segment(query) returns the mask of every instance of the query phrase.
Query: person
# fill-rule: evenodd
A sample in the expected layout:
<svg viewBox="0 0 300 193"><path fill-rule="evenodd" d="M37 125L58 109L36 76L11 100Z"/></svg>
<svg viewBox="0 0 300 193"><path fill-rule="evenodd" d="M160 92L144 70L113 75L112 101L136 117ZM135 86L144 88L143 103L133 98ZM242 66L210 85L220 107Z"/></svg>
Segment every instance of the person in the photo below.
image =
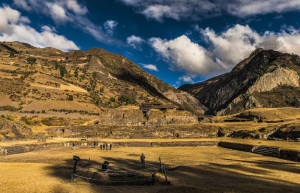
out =
<svg viewBox="0 0 300 193"><path fill-rule="evenodd" d="M104 149L108 150L108 143L106 143L105 146L106 148Z"/></svg>
<svg viewBox="0 0 300 193"><path fill-rule="evenodd" d="M109 164L109 162L108 161L104 161L104 163L102 165L102 170L105 171L106 171Z"/></svg>
<svg viewBox="0 0 300 193"><path fill-rule="evenodd" d="M112 150L112 142L110 145L110 150Z"/></svg>
<svg viewBox="0 0 300 193"><path fill-rule="evenodd" d="M73 143L73 145L72 149L75 150L75 143Z"/></svg>
<svg viewBox="0 0 300 193"><path fill-rule="evenodd" d="M101 151L103 148L103 144L101 142L100 147Z"/></svg>
<svg viewBox="0 0 300 193"><path fill-rule="evenodd" d="M144 154L142 153L140 157L142 166L142 168L145 168L145 158L146 158Z"/></svg>
<svg viewBox="0 0 300 193"><path fill-rule="evenodd" d="M96 148L96 142L94 142L94 148Z"/></svg>

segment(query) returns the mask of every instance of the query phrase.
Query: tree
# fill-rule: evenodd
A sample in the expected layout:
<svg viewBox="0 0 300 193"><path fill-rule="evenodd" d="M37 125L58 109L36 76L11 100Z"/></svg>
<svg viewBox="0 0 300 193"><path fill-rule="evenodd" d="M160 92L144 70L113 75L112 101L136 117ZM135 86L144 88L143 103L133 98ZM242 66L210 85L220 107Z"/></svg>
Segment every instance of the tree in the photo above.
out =
<svg viewBox="0 0 300 193"><path fill-rule="evenodd" d="M136 102L135 98L134 97L125 95L121 95L118 99L120 102L125 102L127 104L135 104Z"/></svg>
<svg viewBox="0 0 300 193"><path fill-rule="evenodd" d="M64 66L60 66L60 73L61 77L65 77L64 76L67 72L66 67Z"/></svg>
<svg viewBox="0 0 300 193"><path fill-rule="evenodd" d="M28 64L32 65L36 63L36 58L33 57L29 57L26 59Z"/></svg>
<svg viewBox="0 0 300 193"><path fill-rule="evenodd" d="M100 92L101 94L104 93L104 87L100 87Z"/></svg>
<svg viewBox="0 0 300 193"><path fill-rule="evenodd" d="M94 79L96 78L97 74L96 72L92 72L94 73L92 74Z"/></svg>
<svg viewBox="0 0 300 193"><path fill-rule="evenodd" d="M55 69L57 70L60 66L57 61L56 63L55 61Z"/></svg>
<svg viewBox="0 0 300 193"><path fill-rule="evenodd" d="M69 101L73 101L73 99L74 99L72 95L68 94L67 97L67 98Z"/></svg>
<svg viewBox="0 0 300 193"><path fill-rule="evenodd" d="M90 82L91 90L94 91L97 85L97 82L96 81L91 79Z"/></svg>
<svg viewBox="0 0 300 193"><path fill-rule="evenodd" d="M78 70L80 69L76 68L74 73L75 77L78 77Z"/></svg>

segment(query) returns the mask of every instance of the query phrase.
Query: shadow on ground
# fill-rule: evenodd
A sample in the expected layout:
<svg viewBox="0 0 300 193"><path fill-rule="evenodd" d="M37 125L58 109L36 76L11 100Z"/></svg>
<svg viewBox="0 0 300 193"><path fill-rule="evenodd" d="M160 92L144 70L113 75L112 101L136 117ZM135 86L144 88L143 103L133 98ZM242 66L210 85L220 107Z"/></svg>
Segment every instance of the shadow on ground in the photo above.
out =
<svg viewBox="0 0 300 193"><path fill-rule="evenodd" d="M124 192L125 189L128 192L169 192L173 193L182 192L251 192L280 192L284 193L291 192L300 192L300 184L290 182L282 180L273 180L265 169L272 169L299 174L299 169L291 163L286 163L271 161L248 161L262 168L260 169L252 168L238 164L225 165L221 164L209 163L199 166L180 166L176 167L168 166L168 177L172 184L168 186L164 185L146 186L104 186L90 185L94 192ZM140 170L141 166L139 160L127 159L119 159L111 157L101 157L105 160L109 161L111 164L110 169L125 171ZM65 160L65 165L56 165L48 168L53 176L66 180L66 182L70 183L70 177L72 173L73 164L73 160ZM146 167L158 166L159 162L147 162ZM93 161L90 161L91 166L96 166L100 168L101 163ZM85 167L87 160L83 160L79 167ZM248 162L241 160L231 160L241 162Z"/></svg>

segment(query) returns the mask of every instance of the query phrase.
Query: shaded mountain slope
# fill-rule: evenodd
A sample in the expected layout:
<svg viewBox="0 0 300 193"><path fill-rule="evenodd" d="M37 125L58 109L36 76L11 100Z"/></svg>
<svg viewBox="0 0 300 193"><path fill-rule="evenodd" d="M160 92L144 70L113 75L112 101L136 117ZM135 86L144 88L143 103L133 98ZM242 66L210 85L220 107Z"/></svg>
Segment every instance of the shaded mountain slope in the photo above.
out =
<svg viewBox="0 0 300 193"><path fill-rule="evenodd" d="M270 50L256 49L249 57L237 64L235 68L230 72L208 80L203 82L198 83L191 85L182 85L179 89L190 93L195 96L198 100L208 108L207 114L216 114L220 115L236 113L246 109L261 107L281 107L290 106L295 107L299 106L300 97L299 92L300 57L296 55L288 54Z"/></svg>

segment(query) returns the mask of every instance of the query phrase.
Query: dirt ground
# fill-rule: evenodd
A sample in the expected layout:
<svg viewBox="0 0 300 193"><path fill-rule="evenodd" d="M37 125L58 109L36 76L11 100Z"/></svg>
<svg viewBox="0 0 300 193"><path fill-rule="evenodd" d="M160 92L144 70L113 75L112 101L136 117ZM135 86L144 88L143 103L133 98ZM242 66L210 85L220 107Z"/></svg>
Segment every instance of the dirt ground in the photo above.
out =
<svg viewBox="0 0 300 193"><path fill-rule="evenodd" d="M241 192L300 192L300 163L288 161L256 154L226 149L219 147L133 147L113 148L113 150L103 150L91 148L76 148L75 151L68 147L58 148L21 154L9 155L0 157L0 192L26 193L37 192L52 192L56 193L63 192L159 192ZM158 158L161 157L162 163L167 164L168 174L171 185L137 186L101 186L79 180L70 183L70 175L72 171L72 158L74 154L85 160L91 159L95 164L99 164L106 160L110 162L109 168L115 170L121 171L130 170L134 171L141 169L139 157L142 152L146 155L146 167L158 167Z"/></svg>

